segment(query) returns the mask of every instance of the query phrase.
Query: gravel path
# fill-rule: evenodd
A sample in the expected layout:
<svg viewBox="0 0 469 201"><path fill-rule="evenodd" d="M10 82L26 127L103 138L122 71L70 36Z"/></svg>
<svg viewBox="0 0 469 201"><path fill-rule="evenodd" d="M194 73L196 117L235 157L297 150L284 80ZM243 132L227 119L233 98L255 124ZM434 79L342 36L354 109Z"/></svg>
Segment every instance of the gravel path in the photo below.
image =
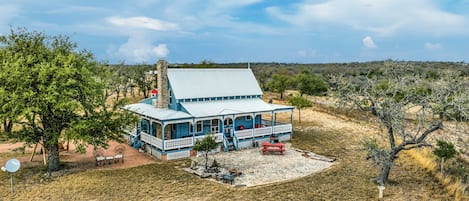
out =
<svg viewBox="0 0 469 201"><path fill-rule="evenodd" d="M261 148L246 149L241 151L223 152L212 155L209 158L211 163L215 158L222 168L229 169L235 168L237 171L242 172L242 175L235 178L233 185L238 186L254 186L289 180L309 175L313 173L321 171L331 166L333 163L306 157L304 153L293 149L289 143L287 143L285 155L271 154L262 155ZM204 159L201 157L193 158L201 164Z"/></svg>

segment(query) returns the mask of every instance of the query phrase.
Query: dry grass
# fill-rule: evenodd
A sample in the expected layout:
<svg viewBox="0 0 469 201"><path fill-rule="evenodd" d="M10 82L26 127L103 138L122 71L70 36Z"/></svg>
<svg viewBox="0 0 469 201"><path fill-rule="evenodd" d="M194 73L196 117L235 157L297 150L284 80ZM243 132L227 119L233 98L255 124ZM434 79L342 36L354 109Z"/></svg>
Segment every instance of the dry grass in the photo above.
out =
<svg viewBox="0 0 469 201"><path fill-rule="evenodd" d="M158 163L134 168L117 170L96 170L70 174L61 177L49 178L44 177L44 170L40 168L28 168L22 169L15 175L16 189L14 195L9 193L8 174L0 174L0 196L14 200L375 200L377 195L376 185L369 181L376 174L376 170L364 160L364 153L356 148L359 140L339 131L333 131L327 132L304 125L309 129L302 131L297 131L292 141L295 146L302 149L311 150L317 153L338 157L338 162L328 170L291 181L269 185L250 188L233 188L229 186L202 179L179 169L190 164L188 160ZM385 191L386 200L452 200L433 178L421 168L411 165L410 161L400 160L393 170L391 177L392 182Z"/></svg>
<svg viewBox="0 0 469 201"><path fill-rule="evenodd" d="M347 127L355 123L328 115L320 115L310 110L305 110L301 126L295 121L295 133L291 142L294 147L337 158L337 162L327 170L291 181L249 188L235 188L231 186L201 179L180 169L189 165L189 160L162 162L128 169L110 170L93 170L75 173L67 173L60 177L44 177L45 170L39 166L22 168L15 174L16 190L13 194L9 192L8 174L0 174L0 198L7 200L175 200L377 200L377 185L369 181L379 172L365 160L365 153L361 149L361 140L363 136L370 135L371 131L362 129ZM393 168L390 177L390 182L385 191L385 200L453 200L455 197L450 196L434 177L408 157L400 157ZM289 115L281 118L289 119Z"/></svg>
<svg viewBox="0 0 469 201"><path fill-rule="evenodd" d="M450 176L446 176L441 174L439 169L439 165L435 158L432 154L430 149L424 148L426 149L416 149L407 151L406 154L412 158L417 163L428 172L434 176L445 188L447 192L455 197L455 200L469 200L469 198L464 195L464 186L461 181Z"/></svg>

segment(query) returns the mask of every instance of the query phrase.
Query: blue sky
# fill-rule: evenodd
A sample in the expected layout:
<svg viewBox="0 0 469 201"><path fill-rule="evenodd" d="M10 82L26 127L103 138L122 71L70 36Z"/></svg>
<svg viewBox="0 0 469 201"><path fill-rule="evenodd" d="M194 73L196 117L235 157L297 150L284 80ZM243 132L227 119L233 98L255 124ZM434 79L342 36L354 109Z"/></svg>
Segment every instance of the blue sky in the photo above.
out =
<svg viewBox="0 0 469 201"><path fill-rule="evenodd" d="M77 42L80 49L87 49L94 53L96 60L111 63L123 61L128 64L143 63L153 63L160 58L165 58L171 63L198 63L203 60L218 62L287 62L310 63L368 61L390 59L401 60L438 61L469 61L469 0L302 0L298 1L276 0L135 0L131 1L117 0L40 0L2 0L0 4L0 34L8 34L10 27L25 27L29 30L41 31L51 35L61 34L70 36L73 41Z"/></svg>

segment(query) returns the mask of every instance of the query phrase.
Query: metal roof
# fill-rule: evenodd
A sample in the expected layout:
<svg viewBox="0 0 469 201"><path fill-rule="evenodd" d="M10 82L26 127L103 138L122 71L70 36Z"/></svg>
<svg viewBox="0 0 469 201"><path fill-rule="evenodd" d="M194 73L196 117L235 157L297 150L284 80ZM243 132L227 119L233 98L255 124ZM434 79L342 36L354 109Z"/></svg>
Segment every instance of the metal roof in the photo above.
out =
<svg viewBox="0 0 469 201"><path fill-rule="evenodd" d="M214 97L237 96L259 95L263 94L251 69L186 69L169 68L167 73L169 82L171 86L176 99L184 99L201 98Z"/></svg>
<svg viewBox="0 0 469 201"><path fill-rule="evenodd" d="M266 103L260 99L256 98L254 99L246 99L224 100L213 101L195 102L182 102L181 105L188 113L195 117L205 117L225 115L239 114L250 113L263 112L267 112L279 110L287 110L293 109L293 107L280 105L270 104Z"/></svg>
<svg viewBox="0 0 469 201"><path fill-rule="evenodd" d="M123 107L123 108L141 115L149 117L154 119L161 120L168 120L181 119L192 118L192 116L184 112L174 110L170 109L160 109L150 104L142 103L137 103L133 104L130 104Z"/></svg>

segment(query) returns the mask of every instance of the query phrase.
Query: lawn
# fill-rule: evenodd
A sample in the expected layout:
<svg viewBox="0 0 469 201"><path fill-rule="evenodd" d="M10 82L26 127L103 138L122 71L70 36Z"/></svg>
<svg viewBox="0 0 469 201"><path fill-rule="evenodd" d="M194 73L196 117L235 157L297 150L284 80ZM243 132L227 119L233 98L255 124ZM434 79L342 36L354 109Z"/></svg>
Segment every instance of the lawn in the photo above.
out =
<svg viewBox="0 0 469 201"><path fill-rule="evenodd" d="M301 126L296 122L295 133L291 142L294 147L315 152L322 155L337 157L337 162L330 168L321 172L286 182L248 188L237 188L207 180L201 179L180 169L190 165L190 159L167 162L160 162L133 168L113 170L90 170L81 172L69 173L65 171L63 176L46 177L44 168L39 166L22 168L15 176L15 193L9 193L9 177L7 173L0 173L0 196L6 200L377 200L377 185L369 181L377 174L377 170L366 161L364 153L361 149L361 138L371 132L369 128L353 125L355 123L329 115L308 110L305 114L315 118L304 118ZM390 182L385 191L385 200L453 200L431 175L411 161L403 153L393 168L390 177Z"/></svg>

